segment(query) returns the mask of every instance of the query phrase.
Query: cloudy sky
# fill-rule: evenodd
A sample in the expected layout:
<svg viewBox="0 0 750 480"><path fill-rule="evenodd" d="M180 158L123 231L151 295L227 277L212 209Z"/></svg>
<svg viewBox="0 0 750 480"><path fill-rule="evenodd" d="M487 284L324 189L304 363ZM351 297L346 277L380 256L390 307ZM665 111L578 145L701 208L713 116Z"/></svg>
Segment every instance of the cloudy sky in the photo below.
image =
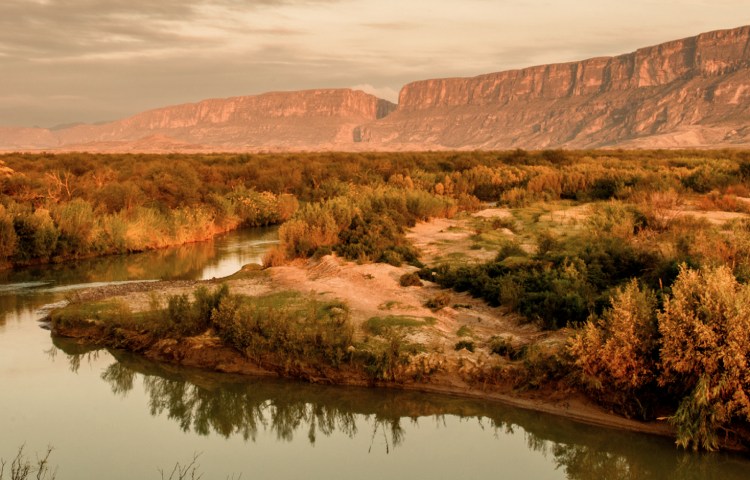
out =
<svg viewBox="0 0 750 480"><path fill-rule="evenodd" d="M74 122L93 122L117 119L151 108L218 97L255 94L269 91L332 87L357 87L395 101L399 88L408 81L440 77L467 76L527 66L629 52L637 48L717 29L730 28L750 23L750 0L237 0L0 0L0 125L49 126Z"/></svg>

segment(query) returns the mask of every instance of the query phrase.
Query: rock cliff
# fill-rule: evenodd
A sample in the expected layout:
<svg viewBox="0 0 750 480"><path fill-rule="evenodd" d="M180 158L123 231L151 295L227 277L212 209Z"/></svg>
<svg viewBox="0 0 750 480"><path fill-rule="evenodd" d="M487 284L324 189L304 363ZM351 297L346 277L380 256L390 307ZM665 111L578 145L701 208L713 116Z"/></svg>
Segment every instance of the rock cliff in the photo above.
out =
<svg viewBox="0 0 750 480"><path fill-rule="evenodd" d="M539 66L466 78L439 79L414 82L403 87L396 112L382 120L364 125L358 131L358 138L380 148L525 148L633 146L656 147L749 145L750 138L750 26L717 31L638 50L629 54L570 63Z"/></svg>
<svg viewBox="0 0 750 480"><path fill-rule="evenodd" d="M396 105L360 91L344 89L328 89L290 92L274 92L260 95L206 100L197 103L173 106L147 111L119 121L98 125L80 125L56 130L40 129L0 128L0 149L52 149L102 151L172 151L289 149L294 150L334 148L338 144L352 144L352 132L356 125L383 117L394 109Z"/></svg>
<svg viewBox="0 0 750 480"><path fill-rule="evenodd" d="M386 150L631 147L658 148L685 147L750 147L750 25L734 29L717 31L641 49L621 56L595 58L578 62L538 66L466 78L425 80L408 84L401 89L398 106L359 91L340 89L288 92L210 100L149 111L125 119L101 125L78 125L62 129L0 128L0 150L183 151L334 150Z"/></svg>

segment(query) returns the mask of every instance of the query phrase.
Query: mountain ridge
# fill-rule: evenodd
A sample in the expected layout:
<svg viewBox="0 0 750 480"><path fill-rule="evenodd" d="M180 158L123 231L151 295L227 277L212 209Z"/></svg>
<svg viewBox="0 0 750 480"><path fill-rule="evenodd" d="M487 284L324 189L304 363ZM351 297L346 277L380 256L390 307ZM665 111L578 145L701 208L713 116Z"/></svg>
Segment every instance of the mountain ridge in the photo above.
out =
<svg viewBox="0 0 750 480"><path fill-rule="evenodd" d="M58 130L20 127L0 127L0 150L171 151L413 150L542 148L622 148L750 147L750 25L732 29L718 30L638 49L625 54L483 74L478 76L420 80L406 84L400 91L398 105L357 90L343 89L319 89L204 100L197 102L154 109L102 125L76 125Z"/></svg>

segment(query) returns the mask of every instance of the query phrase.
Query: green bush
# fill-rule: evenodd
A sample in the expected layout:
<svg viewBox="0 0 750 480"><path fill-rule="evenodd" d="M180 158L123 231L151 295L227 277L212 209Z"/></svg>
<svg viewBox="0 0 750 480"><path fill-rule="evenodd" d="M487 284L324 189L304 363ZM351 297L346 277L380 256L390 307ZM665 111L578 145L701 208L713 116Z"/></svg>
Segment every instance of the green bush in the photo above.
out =
<svg viewBox="0 0 750 480"><path fill-rule="evenodd" d="M226 284L223 284L212 293L204 286L199 286L193 293L194 300L191 302L187 294L170 296L167 300L167 307L163 313L167 331L181 336L190 336L202 333L212 325L212 314L219 306L222 300L229 295L229 290Z"/></svg>
<svg viewBox="0 0 750 480"><path fill-rule="evenodd" d="M233 295L224 297L212 317L217 332L224 341L250 357L260 361L267 357L280 364L289 372L299 371L304 366L315 368L317 363L336 367L352 356L353 329L349 319L348 307L340 302L319 302L312 298L289 292L282 292L260 297L242 297Z"/></svg>
<svg viewBox="0 0 750 480"><path fill-rule="evenodd" d="M750 354L750 286L739 284L727 266L694 270L683 266L672 288L672 295L665 301L662 312L658 313L659 331L661 336L660 363L663 370L659 379L660 384L683 394L678 410L670 420L677 430L677 441L681 446L714 451L718 445L718 432L737 422L750 423L750 379L747 374L747 365Z"/></svg>
<svg viewBox="0 0 750 480"><path fill-rule="evenodd" d="M40 209L32 213L25 212L17 214L13 220L13 225L17 241L16 251L13 257L16 262L21 263L26 263L32 260L37 259L45 260L50 258L56 250L59 236L59 231L55 226L50 216L48 211Z"/></svg>
<svg viewBox="0 0 750 480"><path fill-rule="evenodd" d="M16 250L18 239L14 228L13 219L6 211L4 207L0 204L0 262L12 256Z"/></svg>
<svg viewBox="0 0 750 480"><path fill-rule="evenodd" d="M512 360L520 360L525 355L526 349L525 347L518 348L507 338L499 336L494 336L490 339L489 348L492 353Z"/></svg>
<svg viewBox="0 0 750 480"><path fill-rule="evenodd" d="M436 320L431 317L424 318L402 315L389 315L384 317L378 316L369 318L362 326L366 331L375 335L383 335L394 329L404 329L417 328L434 324Z"/></svg>

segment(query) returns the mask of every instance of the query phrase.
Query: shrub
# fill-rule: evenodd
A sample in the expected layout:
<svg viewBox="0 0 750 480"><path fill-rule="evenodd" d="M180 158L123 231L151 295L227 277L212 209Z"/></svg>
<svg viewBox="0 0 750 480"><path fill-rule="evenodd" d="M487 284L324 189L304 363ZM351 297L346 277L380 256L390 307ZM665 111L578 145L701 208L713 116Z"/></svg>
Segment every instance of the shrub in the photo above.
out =
<svg viewBox="0 0 750 480"><path fill-rule="evenodd" d="M439 310L451 304L451 300L452 298L450 294L446 292L441 292L427 300L425 307L429 308L434 311Z"/></svg>
<svg viewBox="0 0 750 480"><path fill-rule="evenodd" d="M8 463L4 460L0 458L0 480L5 480L5 467L8 466L10 475L9 480L25 480L33 478L37 480L55 480L57 473L57 469L52 470L49 459L52 452L52 447L48 447L44 455L37 455L36 460L32 462L24 452L24 446L20 446L15 457Z"/></svg>
<svg viewBox="0 0 750 480"><path fill-rule="evenodd" d="M419 277L418 273L406 273L401 276L399 280L399 284L403 287L416 286L423 286L423 284Z"/></svg>
<svg viewBox="0 0 750 480"><path fill-rule="evenodd" d="M309 257L320 247L335 245L339 240L339 230L334 213L331 209L331 205L307 204L297 212L293 218L283 224L279 230L280 244L289 258L304 257Z"/></svg>
<svg viewBox="0 0 750 480"><path fill-rule="evenodd" d="M747 373L750 360L750 286L739 284L727 266L695 270L683 266L662 311L658 316L662 340L660 353L663 372L659 384L686 392L677 412L671 419L677 430L677 441L680 446L713 450L717 447L717 430L737 420L750 422L750 378Z"/></svg>
<svg viewBox="0 0 750 480"><path fill-rule="evenodd" d="M468 337L472 336L472 331L470 327L466 325L462 325L456 332L457 336L462 337Z"/></svg>
<svg viewBox="0 0 750 480"><path fill-rule="evenodd" d="M365 348L358 349L355 354L356 361L363 366L365 374L373 381L398 381L403 368L409 363L409 358L418 352L418 346L407 342L401 332L395 331L387 331L384 339L373 343L368 343Z"/></svg>
<svg viewBox="0 0 750 480"><path fill-rule="evenodd" d="M95 219L93 209L90 203L79 198L65 204L55 211L55 217L60 233L59 243L58 247L63 255L87 253L91 245L95 223Z"/></svg>
<svg viewBox="0 0 750 480"><path fill-rule="evenodd" d="M316 367L316 362L335 367L350 357L353 338L353 329L350 322L348 308L340 302L319 302L315 299L290 292L281 292L260 297L225 296L213 314L212 320L217 332L223 341L256 360L268 358L288 373L302 373L303 366Z"/></svg>
<svg viewBox="0 0 750 480"><path fill-rule="evenodd" d="M364 330L375 335L383 335L394 329L404 329L417 328L434 324L436 320L431 317L424 318L401 315L389 315L382 317L378 316L369 318L363 325Z"/></svg>
<svg viewBox="0 0 750 480"><path fill-rule="evenodd" d="M262 264L263 268L267 268L280 266L284 264L286 260L286 256L284 250L279 246L274 246L267 251L264 255L262 260Z"/></svg>
<svg viewBox="0 0 750 480"><path fill-rule="evenodd" d="M473 353L475 349L474 341L470 340L459 340L455 345L454 349L457 351L464 349L468 351Z"/></svg>
<svg viewBox="0 0 750 480"><path fill-rule="evenodd" d="M604 400L629 414L636 413L643 417L647 416L643 409L646 402L644 388L653 386L657 375L658 347L658 333L656 317L656 298L650 290L641 288L636 280L632 280L623 288L617 289L611 299L611 307L605 311L600 319L593 316L571 340L569 350L575 360L576 367L580 369L585 386L600 399Z"/></svg>
<svg viewBox="0 0 750 480"><path fill-rule="evenodd" d="M1 261L11 256L15 252L18 240L16 234L13 224L13 219L6 211L4 207L0 204L0 261Z"/></svg>
<svg viewBox="0 0 750 480"><path fill-rule="evenodd" d="M212 293L204 286L199 286L193 293L194 302L191 302L187 294L170 296L167 300L167 307L163 314L167 327L167 332L183 336L189 336L199 334L205 331L211 326L213 311L217 309L223 299L229 295L229 290L227 284L223 284Z"/></svg>
<svg viewBox="0 0 750 480"><path fill-rule="evenodd" d="M526 348L524 347L519 348L513 345L512 341L508 338L500 336L494 336L490 339L489 348L492 353L515 361L521 359L524 355Z"/></svg>
<svg viewBox="0 0 750 480"><path fill-rule="evenodd" d="M380 260L389 248L401 242L399 229L392 219L373 214L355 215L348 227L339 233L339 244L334 248L337 253L346 258L356 260ZM395 260L395 251L394 254L389 254L389 259Z"/></svg>
<svg viewBox="0 0 750 480"><path fill-rule="evenodd" d="M48 259L56 249L59 236L59 231L55 226L47 210L39 209L32 214L26 213L19 213L13 220L13 225L17 240L17 246L14 258L18 262L24 263L34 259Z"/></svg>

